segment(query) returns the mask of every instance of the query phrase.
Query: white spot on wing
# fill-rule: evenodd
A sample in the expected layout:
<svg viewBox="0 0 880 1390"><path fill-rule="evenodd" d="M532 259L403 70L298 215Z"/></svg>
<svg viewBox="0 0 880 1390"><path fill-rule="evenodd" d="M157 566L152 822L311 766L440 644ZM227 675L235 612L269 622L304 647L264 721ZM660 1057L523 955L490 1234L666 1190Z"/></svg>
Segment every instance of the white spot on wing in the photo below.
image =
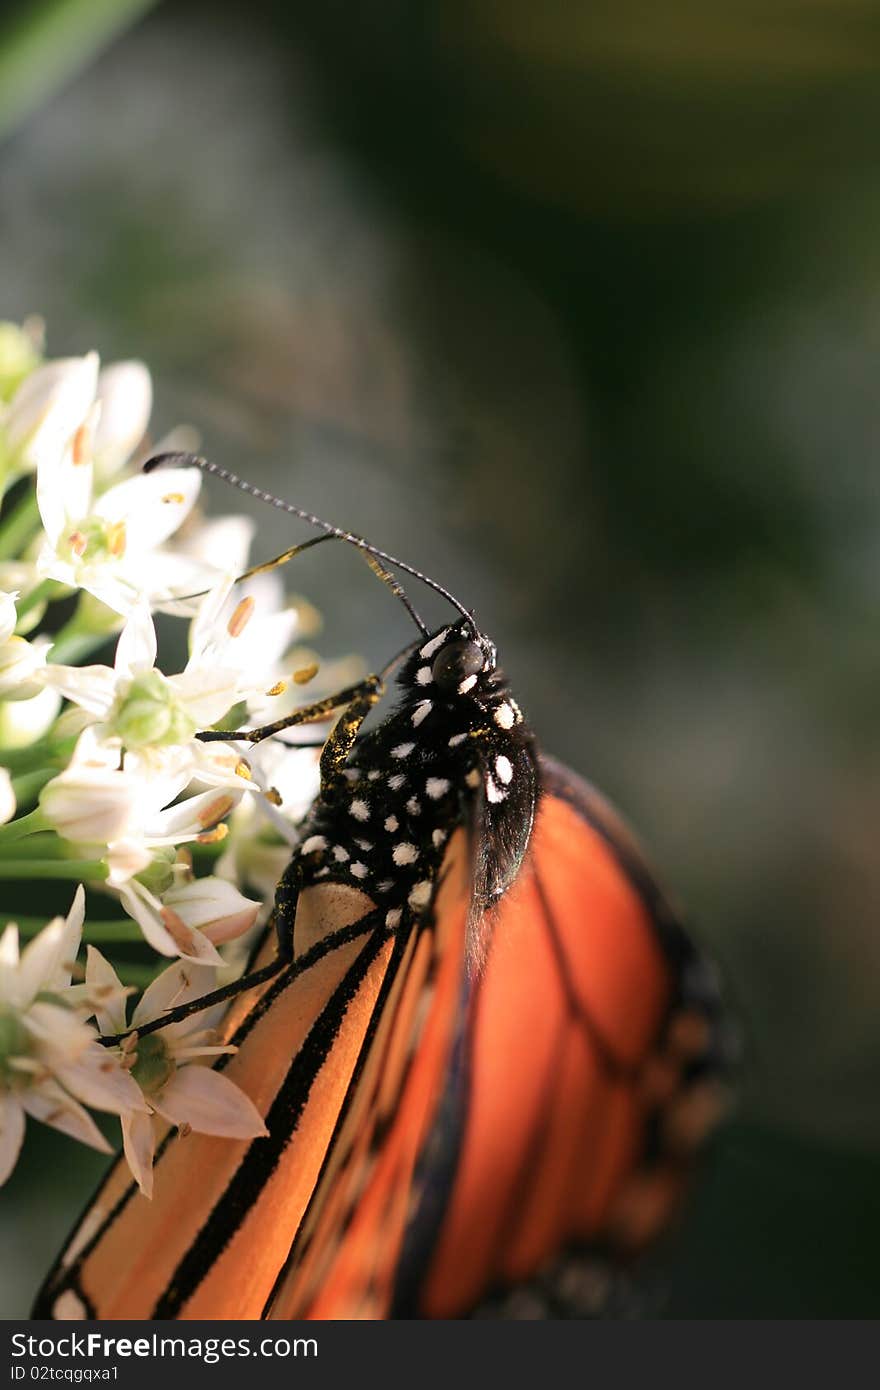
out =
<svg viewBox="0 0 880 1390"><path fill-rule="evenodd" d="M513 776L513 768L509 759L504 755L499 755L495 761L495 773L499 780L504 784L509 784Z"/></svg>
<svg viewBox="0 0 880 1390"><path fill-rule="evenodd" d="M499 788L491 775L486 777L486 792L489 803L497 803L503 801L507 794L505 788Z"/></svg>
<svg viewBox="0 0 880 1390"><path fill-rule="evenodd" d="M388 779L388 786L392 791L396 791L403 787L406 781L406 776L403 774L395 774Z"/></svg>
<svg viewBox="0 0 880 1390"><path fill-rule="evenodd" d="M416 745L412 742L406 742L395 746L391 750L391 756L397 759L401 759L407 757L413 750Z"/></svg>
<svg viewBox="0 0 880 1390"><path fill-rule="evenodd" d="M360 798L354 798L349 807L349 814L357 820L363 822L367 821L370 815L369 806L367 802Z"/></svg>
<svg viewBox="0 0 880 1390"><path fill-rule="evenodd" d="M426 906L430 902L431 894L431 884L429 880L423 880L414 885L408 896L408 902L414 908L421 908Z"/></svg>
<svg viewBox="0 0 880 1390"><path fill-rule="evenodd" d="M402 913L401 909L397 908L388 911L386 915L386 925L391 928L396 928L401 921Z"/></svg>
<svg viewBox="0 0 880 1390"><path fill-rule="evenodd" d="M441 828L435 828L432 833L432 841L435 847L438 848L444 843L447 837L447 832Z"/></svg>

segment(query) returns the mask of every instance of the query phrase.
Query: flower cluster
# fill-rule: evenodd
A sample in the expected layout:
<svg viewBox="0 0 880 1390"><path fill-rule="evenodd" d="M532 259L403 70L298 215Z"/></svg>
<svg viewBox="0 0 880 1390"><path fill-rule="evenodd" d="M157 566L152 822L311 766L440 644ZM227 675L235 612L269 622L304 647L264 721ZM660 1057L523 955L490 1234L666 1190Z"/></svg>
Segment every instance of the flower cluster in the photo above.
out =
<svg viewBox="0 0 880 1390"><path fill-rule="evenodd" d="M96 354L46 362L38 325L0 325L0 875L12 888L33 880L79 882L68 916L48 923L7 910L0 923L0 1184L16 1164L27 1114L97 1148L109 1147L89 1109L120 1116L126 1158L143 1192L150 1193L157 1124L241 1138L263 1134L262 1122L247 1097L207 1062L228 1048L218 1041L217 1018L203 1011L140 1038L131 1031L210 991L237 945L265 915L300 817L317 788L316 754L295 744L260 745L245 760L233 739L203 743L195 735L206 728L229 730L278 716L292 670L311 664L310 654L293 647L306 636L303 607L287 606L276 574L235 583L247 564L253 527L241 516L206 520L199 510L201 475L197 469L139 471L146 454L174 447L175 435L146 443L153 393L149 371L138 361L100 367ZM161 614L163 647L186 622L186 660L172 673L159 658L155 615ZM125 916L85 923L85 883L95 901L116 899ZM125 945L128 962L106 960L97 943ZM90 662L115 643L111 664ZM127 999L146 985L130 1017Z"/></svg>

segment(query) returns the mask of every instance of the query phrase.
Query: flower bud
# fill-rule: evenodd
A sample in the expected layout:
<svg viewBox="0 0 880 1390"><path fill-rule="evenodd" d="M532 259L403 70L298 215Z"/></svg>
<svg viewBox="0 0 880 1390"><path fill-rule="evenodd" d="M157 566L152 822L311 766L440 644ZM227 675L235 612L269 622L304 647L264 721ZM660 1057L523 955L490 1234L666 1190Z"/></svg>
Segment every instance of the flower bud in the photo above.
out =
<svg viewBox="0 0 880 1390"><path fill-rule="evenodd" d="M30 643L24 637L12 636L0 645L0 698L7 700L27 700L38 694L42 688L42 681L33 678L45 667L45 646L41 648Z"/></svg>
<svg viewBox="0 0 880 1390"><path fill-rule="evenodd" d="M33 319L30 324L23 327L7 321L0 322L0 400L7 401L11 399L23 380L39 365L40 359L39 342L42 336L38 324L34 333L27 330L37 323Z"/></svg>
<svg viewBox="0 0 880 1390"><path fill-rule="evenodd" d="M51 361L39 367L25 378L12 400L5 421L5 448L16 468L32 471L43 456L61 453L86 417L93 402L97 382L98 358L94 352L84 357Z"/></svg>
<svg viewBox="0 0 880 1390"><path fill-rule="evenodd" d="M137 797L138 780L127 773L85 763L74 763L45 786L39 797L40 806L46 819L60 835L72 841L105 845L123 835L132 817Z"/></svg>
<svg viewBox="0 0 880 1390"><path fill-rule="evenodd" d="M111 716L109 726L128 748L136 749L151 746L167 746L187 742L199 727L186 713L166 680L158 670L153 669L136 677Z"/></svg>

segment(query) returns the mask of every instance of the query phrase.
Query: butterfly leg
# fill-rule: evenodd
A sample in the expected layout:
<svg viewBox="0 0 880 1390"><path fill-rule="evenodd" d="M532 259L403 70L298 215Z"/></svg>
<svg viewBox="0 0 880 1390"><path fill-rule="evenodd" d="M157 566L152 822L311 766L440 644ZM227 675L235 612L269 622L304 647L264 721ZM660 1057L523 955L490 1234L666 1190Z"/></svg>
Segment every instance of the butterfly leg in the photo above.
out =
<svg viewBox="0 0 880 1390"><path fill-rule="evenodd" d="M381 696L384 686L381 677L371 674L363 680L319 701L313 702L272 723L252 729L231 731L209 730L197 732L196 738L204 742L241 740L257 744L291 727L323 722L339 709L343 711L339 723L349 720L353 731L344 744L346 756L367 713ZM335 728L323 745L325 749L334 740ZM349 719L349 710L354 710L353 725ZM364 713L356 714L362 707Z"/></svg>

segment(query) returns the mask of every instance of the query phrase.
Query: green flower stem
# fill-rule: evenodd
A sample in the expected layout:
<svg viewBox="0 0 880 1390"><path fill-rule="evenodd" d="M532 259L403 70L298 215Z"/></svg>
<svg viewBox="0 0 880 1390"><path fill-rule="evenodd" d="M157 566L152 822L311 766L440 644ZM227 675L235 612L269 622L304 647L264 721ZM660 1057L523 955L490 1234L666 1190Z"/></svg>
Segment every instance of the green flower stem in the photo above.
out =
<svg viewBox="0 0 880 1390"><path fill-rule="evenodd" d="M58 769L43 767L13 778L12 783L17 805L26 805L34 801L42 789L57 773Z"/></svg>
<svg viewBox="0 0 880 1390"><path fill-rule="evenodd" d="M39 806L33 811L0 827L0 845L8 844L23 837L39 831L44 831L50 828Z"/></svg>
<svg viewBox="0 0 880 1390"><path fill-rule="evenodd" d="M104 943L143 943L143 937L138 925L129 918L104 922L100 921L87 923L83 931L84 940L95 944ZM21 916L14 913L2 913L0 917L0 930L11 922L17 923L22 938L34 937L46 924L46 917Z"/></svg>
<svg viewBox="0 0 880 1390"><path fill-rule="evenodd" d="M0 843L0 859L16 858L41 859L71 859L70 844L52 832L36 833L27 837L5 844Z"/></svg>
<svg viewBox="0 0 880 1390"><path fill-rule="evenodd" d="M48 860L6 859L0 858L0 880L58 879L79 881L86 880L106 880L109 874L109 867L102 860Z"/></svg>
<svg viewBox="0 0 880 1390"><path fill-rule="evenodd" d="M112 638L113 634L109 632L101 633L89 632L78 627L75 616L59 631L54 640L50 655L52 663L58 665L77 665Z"/></svg>
<svg viewBox="0 0 880 1390"><path fill-rule="evenodd" d="M23 551L38 529L40 519L35 492L29 490L3 520L0 524L0 560L16 559Z"/></svg>
<svg viewBox="0 0 880 1390"><path fill-rule="evenodd" d="M49 760L55 756L56 748L50 735L24 747L0 747L0 766L4 767L13 777L46 765Z"/></svg>

